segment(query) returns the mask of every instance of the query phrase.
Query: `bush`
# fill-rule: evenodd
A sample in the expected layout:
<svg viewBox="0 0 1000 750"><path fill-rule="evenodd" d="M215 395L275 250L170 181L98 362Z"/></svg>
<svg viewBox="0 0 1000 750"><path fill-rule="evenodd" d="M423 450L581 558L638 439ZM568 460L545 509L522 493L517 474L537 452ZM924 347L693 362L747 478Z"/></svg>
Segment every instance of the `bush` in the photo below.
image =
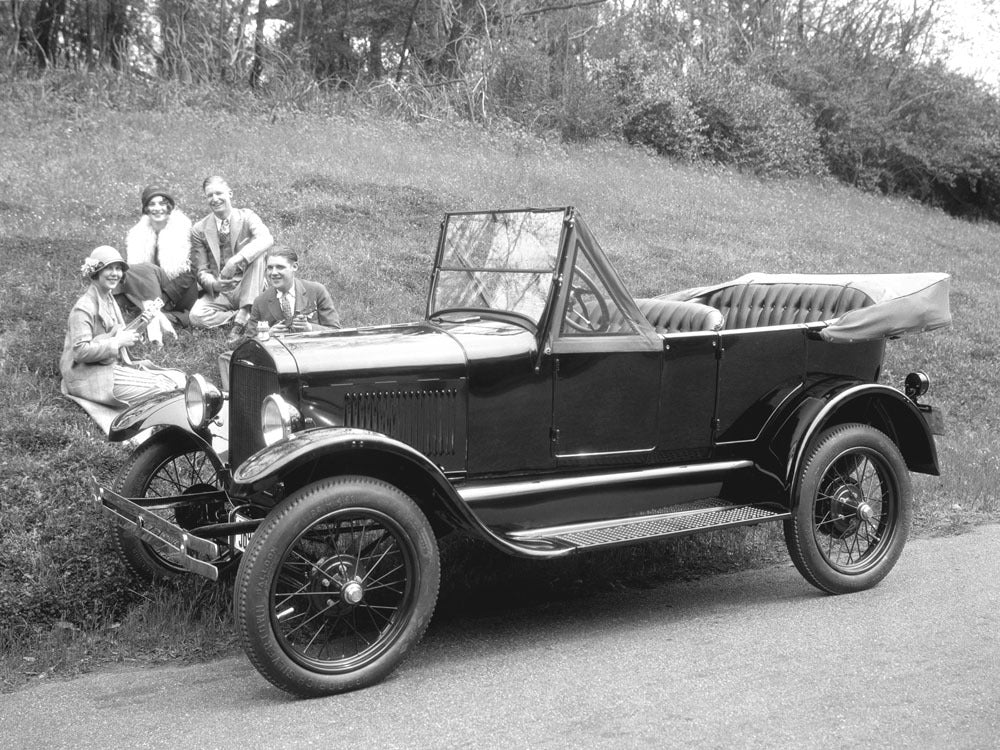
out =
<svg viewBox="0 0 1000 750"><path fill-rule="evenodd" d="M904 195L958 215L1000 220L1000 143L995 124L1000 118L1000 99L972 79L950 71L939 65L918 65L906 60L879 60L863 64L823 50L814 50L809 57L783 60L774 72L800 105L811 112L830 171L842 181L869 191Z"/></svg>
<svg viewBox="0 0 1000 750"><path fill-rule="evenodd" d="M716 160L757 174L798 176L825 173L818 136L805 112L798 107L787 92L738 68L726 68L716 72L692 77L688 83L689 96L695 111L706 125L706 136Z"/></svg>
<svg viewBox="0 0 1000 750"><path fill-rule="evenodd" d="M796 176L825 173L819 139L804 111L797 106L787 92L738 68L724 68L718 71L688 76L670 87L651 77L644 86L646 101L628 120L624 128L624 135L630 142L648 145L659 153L686 159L707 158L757 174L771 176Z"/></svg>
<svg viewBox="0 0 1000 750"><path fill-rule="evenodd" d="M623 135L629 143L646 145L652 148L659 154L687 161L692 161L709 157L712 151L706 134L707 126L695 111L691 102L684 94L671 90L663 93L662 98L649 102L629 118L623 128Z"/></svg>

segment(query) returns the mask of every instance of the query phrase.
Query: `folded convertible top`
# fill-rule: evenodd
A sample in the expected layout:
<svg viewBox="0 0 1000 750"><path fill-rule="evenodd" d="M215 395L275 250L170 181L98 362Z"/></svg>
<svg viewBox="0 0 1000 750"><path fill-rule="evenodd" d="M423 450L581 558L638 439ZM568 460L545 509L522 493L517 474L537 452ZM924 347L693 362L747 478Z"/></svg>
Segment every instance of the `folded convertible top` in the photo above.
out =
<svg viewBox="0 0 1000 750"><path fill-rule="evenodd" d="M907 333L929 331L949 325L951 321L949 298L950 276L944 273L877 274L773 274L751 273L718 285L689 289L663 296L673 299L705 298L721 290L734 286L795 285L839 286L860 292L868 297L870 304L822 321L825 325L819 335L831 342L851 342L902 336Z"/></svg>

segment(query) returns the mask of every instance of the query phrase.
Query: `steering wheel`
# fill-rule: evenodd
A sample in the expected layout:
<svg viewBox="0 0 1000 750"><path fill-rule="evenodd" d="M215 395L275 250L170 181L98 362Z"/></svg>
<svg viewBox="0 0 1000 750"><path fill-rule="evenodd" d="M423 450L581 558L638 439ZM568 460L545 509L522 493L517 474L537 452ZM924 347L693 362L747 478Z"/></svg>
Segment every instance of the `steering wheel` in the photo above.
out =
<svg viewBox="0 0 1000 750"><path fill-rule="evenodd" d="M575 268L573 275L573 279L568 298L564 319L567 326L580 333L589 333L602 332L608 330L610 318L607 302L594 281L581 268ZM586 300L588 296L593 297L597 304L598 315L592 319Z"/></svg>

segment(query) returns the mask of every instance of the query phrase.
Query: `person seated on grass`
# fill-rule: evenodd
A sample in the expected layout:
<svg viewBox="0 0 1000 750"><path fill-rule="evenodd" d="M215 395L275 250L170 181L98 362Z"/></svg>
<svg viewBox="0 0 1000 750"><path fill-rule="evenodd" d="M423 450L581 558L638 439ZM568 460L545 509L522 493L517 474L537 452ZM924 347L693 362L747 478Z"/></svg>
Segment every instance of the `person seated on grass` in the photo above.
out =
<svg viewBox="0 0 1000 750"><path fill-rule="evenodd" d="M191 266L191 220L175 206L175 200L170 190L160 185L148 185L141 193L142 217L128 232L126 238L126 257L130 270L119 289L118 300L127 317L134 317L142 307L145 300L160 298L163 302L162 311L171 322L185 327L189 325L189 312L198 297L198 283Z"/></svg>
<svg viewBox="0 0 1000 750"><path fill-rule="evenodd" d="M127 348L139 342L143 327L162 314L154 309L146 309L128 326L114 295L129 267L117 250L109 246L100 246L93 250L81 266L81 274L90 284L71 309L60 365L63 391L71 396L114 407L129 406L153 394L178 390L184 386L186 378L181 371L157 368L146 360L132 361Z"/></svg>
<svg viewBox="0 0 1000 750"><path fill-rule="evenodd" d="M275 243L272 234L254 211L232 207L233 193L225 179L219 176L210 176L202 183L203 191L211 212L193 225L191 232L191 264L203 292L190 311L191 325L196 328L214 328L232 323L231 336L242 334L254 299L266 288L263 254Z"/></svg>
<svg viewBox="0 0 1000 750"><path fill-rule="evenodd" d="M335 329L340 327L339 317L331 296L325 286L320 283L297 278L299 262L297 253L289 248L275 245L265 254L265 273L269 286L253 302L245 333L231 335L228 342L229 348L234 348L247 337L255 335L259 322L268 323L270 334L281 335L287 333Z"/></svg>

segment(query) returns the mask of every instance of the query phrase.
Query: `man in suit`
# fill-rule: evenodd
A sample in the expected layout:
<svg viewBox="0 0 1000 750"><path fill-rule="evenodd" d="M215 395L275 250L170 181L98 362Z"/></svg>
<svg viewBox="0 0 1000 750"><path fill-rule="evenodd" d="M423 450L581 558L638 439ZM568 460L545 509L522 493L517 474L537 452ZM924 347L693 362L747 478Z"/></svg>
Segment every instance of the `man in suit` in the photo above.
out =
<svg viewBox="0 0 1000 750"><path fill-rule="evenodd" d="M297 278L298 264L298 254L289 248L275 245L265 255L265 272L269 287L254 300L246 326L246 332L231 333L228 343L232 349L248 336L255 335L259 321L269 324L269 333L279 335L286 333L324 330L340 328L339 317L330 294L323 284Z"/></svg>
<svg viewBox="0 0 1000 750"><path fill-rule="evenodd" d="M213 328L233 322L231 334L243 332L254 300L265 287L264 254L274 243L273 237L258 215L253 210L234 208L232 204L232 191L224 178L212 175L203 182L203 192L212 212L191 227L191 264L203 292L190 311L189 317L192 327Z"/></svg>

